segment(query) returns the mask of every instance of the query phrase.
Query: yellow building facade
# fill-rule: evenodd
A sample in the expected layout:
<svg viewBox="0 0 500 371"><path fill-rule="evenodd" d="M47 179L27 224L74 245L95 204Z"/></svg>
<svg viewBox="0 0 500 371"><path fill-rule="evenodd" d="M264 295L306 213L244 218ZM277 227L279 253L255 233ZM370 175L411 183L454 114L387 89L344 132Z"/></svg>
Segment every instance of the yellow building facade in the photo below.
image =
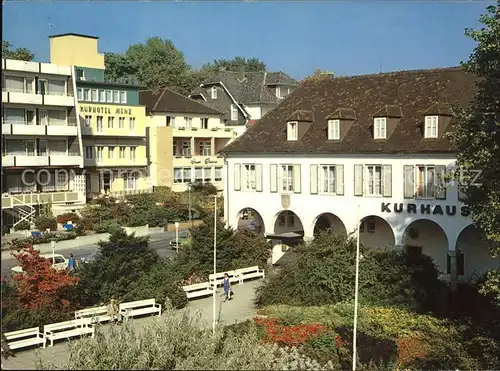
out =
<svg viewBox="0 0 500 371"><path fill-rule="evenodd" d="M75 34L63 34L51 36L51 62L73 64L75 69L78 110L83 147L85 178L87 199L99 194L107 194L119 196L150 191L148 179L146 140L146 114L145 107L139 104L139 86L127 83L105 81L104 55L98 52L98 37Z"/></svg>

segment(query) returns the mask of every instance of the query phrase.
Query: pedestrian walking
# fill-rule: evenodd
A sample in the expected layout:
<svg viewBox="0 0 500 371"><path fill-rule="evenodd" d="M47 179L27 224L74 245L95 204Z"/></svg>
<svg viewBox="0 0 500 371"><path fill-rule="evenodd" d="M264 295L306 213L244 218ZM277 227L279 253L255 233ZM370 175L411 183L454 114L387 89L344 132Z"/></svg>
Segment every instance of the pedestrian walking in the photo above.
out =
<svg viewBox="0 0 500 371"><path fill-rule="evenodd" d="M70 272L74 272L72 271L76 270L76 260L73 255L74 254L70 254L70 256L68 262L68 269Z"/></svg>
<svg viewBox="0 0 500 371"><path fill-rule="evenodd" d="M226 273L224 274L223 283L225 299L224 301L226 301L231 300L232 292L230 283L228 273Z"/></svg>

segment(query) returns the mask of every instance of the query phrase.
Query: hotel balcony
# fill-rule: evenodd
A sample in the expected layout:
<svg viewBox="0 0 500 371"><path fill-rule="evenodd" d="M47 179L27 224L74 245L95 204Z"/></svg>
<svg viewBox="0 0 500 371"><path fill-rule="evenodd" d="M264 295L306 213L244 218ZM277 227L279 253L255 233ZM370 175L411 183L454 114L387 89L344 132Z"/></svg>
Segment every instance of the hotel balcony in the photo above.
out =
<svg viewBox="0 0 500 371"><path fill-rule="evenodd" d="M29 72L37 74L44 74L55 75L68 76L68 77L72 75L72 67L70 66L53 64L51 63L45 63L25 61L9 59L2 59L2 70L6 70L24 72Z"/></svg>
<svg viewBox="0 0 500 371"><path fill-rule="evenodd" d="M145 127L137 127L133 130L126 128L117 128L119 127L109 128L107 126L107 122L103 121L103 125L98 131L96 127L91 127L85 126L84 120L81 119L82 127L82 136L93 136L126 137L146 137L146 132ZM114 126L118 125L115 121ZM97 125L94 122L93 126Z"/></svg>
<svg viewBox="0 0 500 371"><path fill-rule="evenodd" d="M47 135L52 136L78 136L78 130L76 125L38 125L28 124L24 122L18 122L14 123L6 123L2 124L2 135L20 135L39 136L43 136Z"/></svg>
<svg viewBox="0 0 500 371"><path fill-rule="evenodd" d="M129 159L124 159L114 158L116 159L101 158L85 159L84 162L85 167L136 167L140 166L145 167L147 166L147 157L140 157L142 158L137 158L133 160Z"/></svg>
<svg viewBox="0 0 500 371"><path fill-rule="evenodd" d="M18 194L12 193L4 193L2 196L2 209L8 209L16 206L31 205L45 204L49 203L53 204L62 203L77 203L85 201L85 196L83 193L74 191L65 191L43 192L36 193L22 193Z"/></svg>
<svg viewBox="0 0 500 371"><path fill-rule="evenodd" d="M75 106L75 100L73 96L68 94L38 94L31 92L16 91L14 90L4 88L2 91L2 103L7 103L29 105L61 106L62 107L71 107Z"/></svg>
<svg viewBox="0 0 500 371"><path fill-rule="evenodd" d="M82 157L78 155L52 155L48 156L26 155L14 155L6 154L2 156L2 167L36 167L59 166L81 166Z"/></svg>

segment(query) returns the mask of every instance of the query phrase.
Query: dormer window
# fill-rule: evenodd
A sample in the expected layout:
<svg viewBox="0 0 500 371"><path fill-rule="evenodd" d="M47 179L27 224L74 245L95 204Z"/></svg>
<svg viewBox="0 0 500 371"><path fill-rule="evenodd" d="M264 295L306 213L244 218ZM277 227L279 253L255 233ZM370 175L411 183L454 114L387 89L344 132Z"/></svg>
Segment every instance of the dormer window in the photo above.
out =
<svg viewBox="0 0 500 371"><path fill-rule="evenodd" d="M211 91L211 98L213 99L217 99L217 88L216 86L212 86Z"/></svg>
<svg viewBox="0 0 500 371"><path fill-rule="evenodd" d="M336 119L334 120L328 120L328 139L331 140L340 140L340 120Z"/></svg>
<svg viewBox="0 0 500 371"><path fill-rule="evenodd" d="M287 140L290 141L296 141L298 138L298 122L288 122L287 127Z"/></svg>
<svg viewBox="0 0 500 371"><path fill-rule="evenodd" d="M425 124L424 137L427 138L438 138L438 116L426 116L425 119Z"/></svg>
<svg viewBox="0 0 500 371"><path fill-rule="evenodd" d="M374 121L374 139L386 139L387 127L387 120L384 116L384 118L375 118Z"/></svg>
<svg viewBox="0 0 500 371"><path fill-rule="evenodd" d="M276 96L279 98L285 98L289 93L290 95L290 88L285 87L281 86L276 86Z"/></svg>

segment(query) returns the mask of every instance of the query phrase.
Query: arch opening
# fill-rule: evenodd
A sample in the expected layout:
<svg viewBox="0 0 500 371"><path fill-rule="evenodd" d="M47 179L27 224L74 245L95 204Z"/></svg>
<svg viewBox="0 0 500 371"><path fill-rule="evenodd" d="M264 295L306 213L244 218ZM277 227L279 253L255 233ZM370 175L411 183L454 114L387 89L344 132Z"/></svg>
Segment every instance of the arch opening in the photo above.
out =
<svg viewBox="0 0 500 371"><path fill-rule="evenodd" d="M488 269L500 268L500 258L493 258L490 253L488 244L483 237L481 231L472 224L465 227L458 236L456 243L456 252L457 274L459 280L467 280L476 281L482 277Z"/></svg>
<svg viewBox="0 0 500 371"><path fill-rule="evenodd" d="M259 212L252 208L244 208L238 213L237 228L239 230L250 230L258 234L264 235L265 231L265 225L262 217Z"/></svg>
<svg viewBox="0 0 500 371"><path fill-rule="evenodd" d="M335 233L340 234L347 237L347 230L344 224L340 218L334 214L330 213L323 213L318 216L315 222L313 232L315 237L318 234L322 231L330 231L331 233Z"/></svg>
<svg viewBox="0 0 500 371"><path fill-rule="evenodd" d="M406 228L403 235L403 245L407 252L418 254L426 254L432 258L440 273L449 274L449 266L450 260L448 255L449 243L446 234L439 224L433 221L426 219L418 219L409 224Z"/></svg>
<svg viewBox="0 0 500 371"><path fill-rule="evenodd" d="M369 248L376 248L395 247L395 236L392 228L386 220L380 217L371 215L363 218L360 223L360 243Z"/></svg>

